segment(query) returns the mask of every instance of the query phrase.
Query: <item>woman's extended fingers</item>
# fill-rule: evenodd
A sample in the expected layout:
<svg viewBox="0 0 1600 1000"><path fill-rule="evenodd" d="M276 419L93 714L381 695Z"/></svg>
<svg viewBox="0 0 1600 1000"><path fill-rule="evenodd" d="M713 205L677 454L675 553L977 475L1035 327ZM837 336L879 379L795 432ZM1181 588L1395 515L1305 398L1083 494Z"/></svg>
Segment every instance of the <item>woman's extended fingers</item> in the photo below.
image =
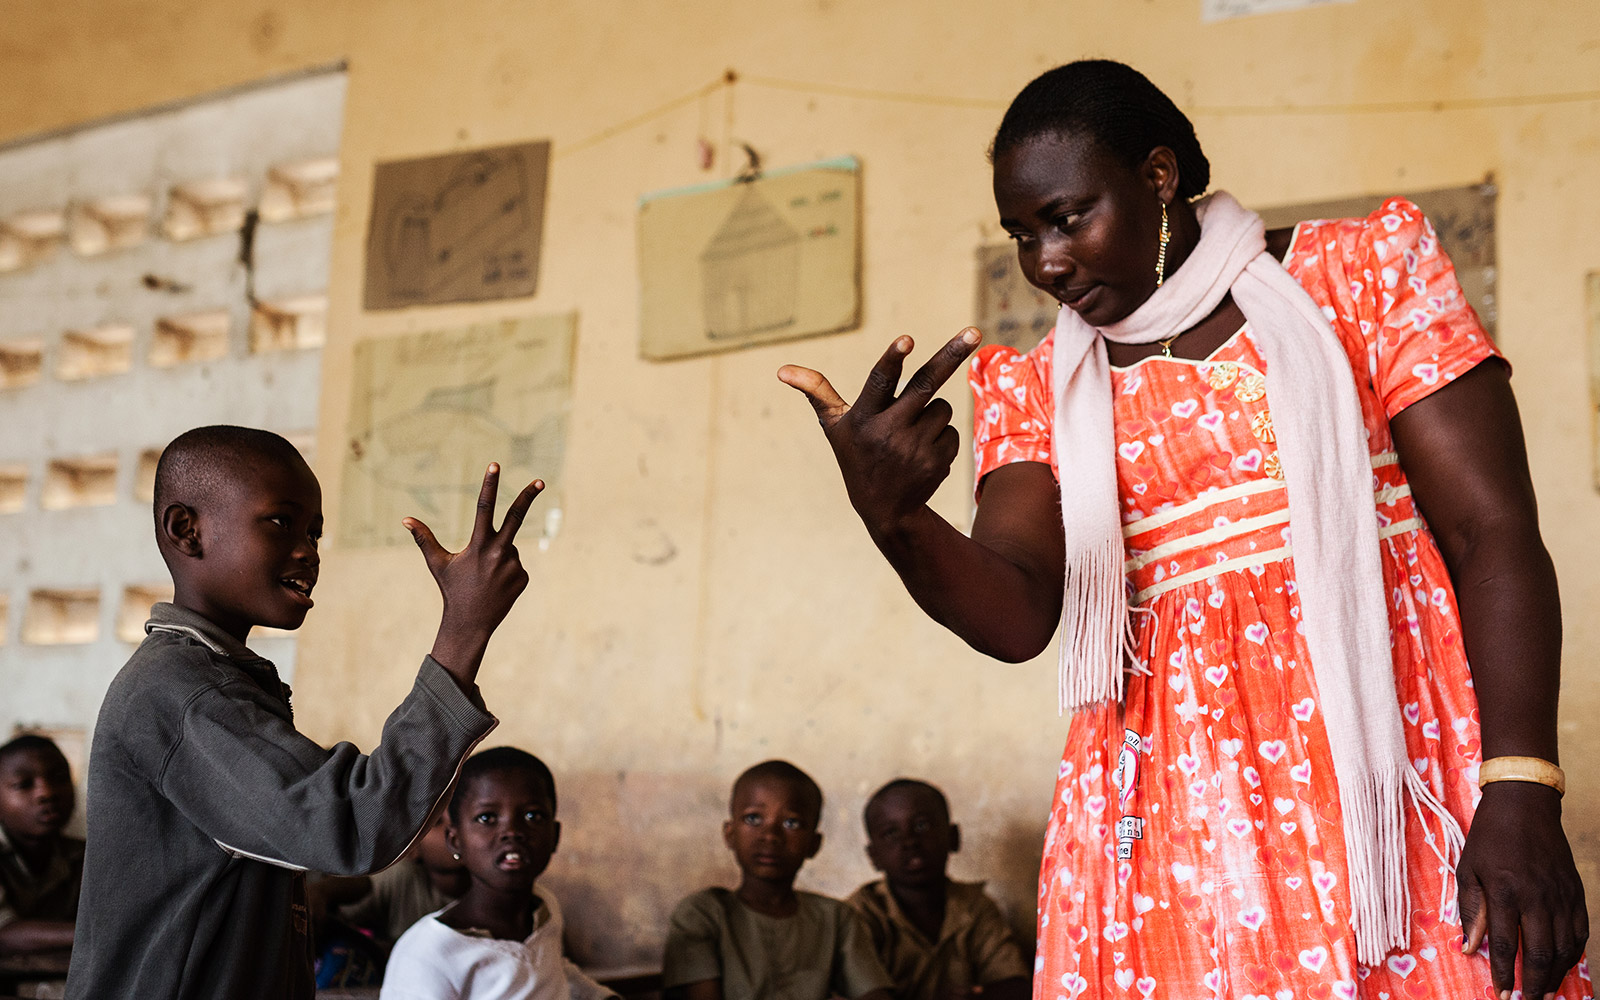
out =
<svg viewBox="0 0 1600 1000"><path fill-rule="evenodd" d="M920 412L938 390L963 364L981 340L981 333L975 328L969 326L940 349L912 375L896 405Z"/></svg>
<svg viewBox="0 0 1600 1000"><path fill-rule="evenodd" d="M523 489L510 506L502 523L500 537L505 543L510 544L523 523L534 499L541 493L545 486L542 480L536 479Z"/></svg>
<svg viewBox="0 0 1600 1000"><path fill-rule="evenodd" d="M903 369L904 360L914 347L914 341L909 336L901 336L894 340L869 372L855 405L868 414L877 414L893 403Z"/></svg>
<svg viewBox="0 0 1600 1000"><path fill-rule="evenodd" d="M779 380L804 393L814 408L819 421L825 430L831 428L850 408L821 373L811 369L793 365L784 365L777 373Z"/></svg>

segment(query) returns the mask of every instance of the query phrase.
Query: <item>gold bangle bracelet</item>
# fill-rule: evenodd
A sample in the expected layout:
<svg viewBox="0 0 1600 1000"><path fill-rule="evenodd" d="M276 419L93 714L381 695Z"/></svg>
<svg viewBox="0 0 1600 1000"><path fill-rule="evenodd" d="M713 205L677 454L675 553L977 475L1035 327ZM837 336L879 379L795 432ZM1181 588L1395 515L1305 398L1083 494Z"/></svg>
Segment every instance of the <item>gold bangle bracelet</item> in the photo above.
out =
<svg viewBox="0 0 1600 1000"><path fill-rule="evenodd" d="M1542 784L1554 788L1559 796L1565 796L1565 779L1563 770L1552 762L1536 757L1514 756L1503 756L1485 760L1480 764L1479 786L1483 787L1492 782L1505 781L1518 781Z"/></svg>

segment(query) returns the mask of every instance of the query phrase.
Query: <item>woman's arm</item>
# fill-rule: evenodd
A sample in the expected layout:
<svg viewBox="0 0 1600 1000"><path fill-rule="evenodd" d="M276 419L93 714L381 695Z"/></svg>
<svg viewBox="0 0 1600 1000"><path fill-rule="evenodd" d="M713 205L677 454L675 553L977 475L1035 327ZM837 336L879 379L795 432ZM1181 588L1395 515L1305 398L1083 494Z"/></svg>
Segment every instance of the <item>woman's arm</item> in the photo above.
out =
<svg viewBox="0 0 1600 1000"><path fill-rule="evenodd" d="M898 337L872 370L855 404L847 404L820 372L786 365L778 377L807 395L835 453L852 504L873 539L924 611L983 653L1012 662L1030 659L1049 644L1061 612L1064 546L1058 489L1049 468L1038 462L1017 463L994 471L984 482L984 498L969 539L928 507L927 501L948 474L960 447L949 403L933 395L965 362L981 338L970 328L948 343L913 375L898 398L893 394L913 343L909 337Z"/></svg>
<svg viewBox="0 0 1600 1000"><path fill-rule="evenodd" d="M1483 759L1507 755L1540 757L1558 763L1556 724L1560 674L1561 620L1554 568L1540 535L1522 428L1505 366L1486 362L1399 413L1391 422L1395 444L1415 499L1440 548L1453 583L1481 721ZM1509 992L1520 938L1524 995L1537 998L1553 991L1580 956L1588 934L1584 893L1560 819L1560 799L1551 787L1519 782L1497 782L1485 787L1457 872L1466 951L1475 951L1487 937L1494 987Z"/></svg>

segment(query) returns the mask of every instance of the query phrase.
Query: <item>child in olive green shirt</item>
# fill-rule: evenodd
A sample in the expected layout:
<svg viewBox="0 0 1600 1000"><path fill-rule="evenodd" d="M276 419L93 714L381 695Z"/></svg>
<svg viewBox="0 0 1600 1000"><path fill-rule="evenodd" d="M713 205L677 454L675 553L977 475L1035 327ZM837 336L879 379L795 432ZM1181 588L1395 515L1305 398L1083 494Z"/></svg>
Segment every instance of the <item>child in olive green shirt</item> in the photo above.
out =
<svg viewBox="0 0 1600 1000"><path fill-rule="evenodd" d="M838 995L850 1000L890 1000L889 981L856 914L840 901L792 889L799 868L819 851L822 837L817 830L823 796L813 780L793 764L771 760L749 769L735 783L722 836L742 869L739 889L708 888L683 900L674 911L666 947L663 978L668 997L684 1000L823 1000Z"/></svg>

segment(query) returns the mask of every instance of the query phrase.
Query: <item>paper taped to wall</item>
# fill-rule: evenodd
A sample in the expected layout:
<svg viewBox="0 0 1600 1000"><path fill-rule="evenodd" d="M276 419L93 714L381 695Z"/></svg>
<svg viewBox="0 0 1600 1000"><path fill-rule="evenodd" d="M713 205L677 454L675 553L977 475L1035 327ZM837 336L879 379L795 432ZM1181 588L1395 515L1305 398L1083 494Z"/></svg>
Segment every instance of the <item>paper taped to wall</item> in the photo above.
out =
<svg viewBox="0 0 1600 1000"><path fill-rule="evenodd" d="M576 313L506 320L454 329L359 342L354 353L338 538L339 544L361 548L411 543L399 520L410 515L423 519L447 548L458 549L469 538L484 470L491 460L501 463L499 506L502 513L526 482L539 477L552 486L559 476L565 449L577 320Z"/></svg>
<svg viewBox="0 0 1600 1000"><path fill-rule="evenodd" d="M639 221L641 356L661 360L850 329L860 322L859 161L848 157L772 173L750 181L735 181L646 195L640 202Z"/></svg>
<svg viewBox="0 0 1600 1000"><path fill-rule="evenodd" d="M1353 3L1355 0L1202 0L1202 22L1213 22L1259 14L1294 10L1334 3Z"/></svg>
<svg viewBox="0 0 1600 1000"><path fill-rule="evenodd" d="M370 310L527 296L536 292L550 146L548 140L459 153L377 164L367 244L364 306Z"/></svg>

